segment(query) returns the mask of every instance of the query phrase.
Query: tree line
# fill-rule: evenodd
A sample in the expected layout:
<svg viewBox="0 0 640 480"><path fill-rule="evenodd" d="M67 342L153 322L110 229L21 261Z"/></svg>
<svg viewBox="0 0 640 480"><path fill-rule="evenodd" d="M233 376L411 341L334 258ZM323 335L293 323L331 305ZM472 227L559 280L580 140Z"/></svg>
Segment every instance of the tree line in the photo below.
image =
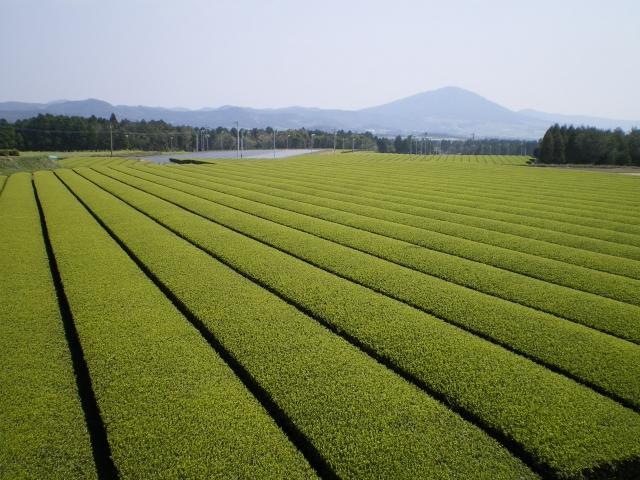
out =
<svg viewBox="0 0 640 480"><path fill-rule="evenodd" d="M533 153L541 163L558 164L626 165L635 165L640 166L640 131L636 127L626 134L622 129L606 130L582 126L578 127L555 124L546 131L539 148Z"/></svg>
<svg viewBox="0 0 640 480"><path fill-rule="evenodd" d="M510 140L491 138L462 140L448 139L434 139L420 135L403 137L399 135L394 138L384 137L376 138L378 151L385 153L411 153L419 155L435 154L454 155L532 155L534 149L539 145L539 141L515 140Z"/></svg>
<svg viewBox="0 0 640 480"><path fill-rule="evenodd" d="M292 129L277 131L272 128L228 128L220 126L214 129L192 126L175 126L162 121L141 121L119 120L112 114L110 118L85 117L45 114L41 114L36 117L17 121L12 124L0 118L0 149L15 149L25 151L103 151L114 150L171 151L236 150L240 139L242 149L268 149L275 148L303 149L310 148L327 148L351 149L353 141L357 149L376 150L376 138L370 133L358 134L348 131L325 132L320 130Z"/></svg>

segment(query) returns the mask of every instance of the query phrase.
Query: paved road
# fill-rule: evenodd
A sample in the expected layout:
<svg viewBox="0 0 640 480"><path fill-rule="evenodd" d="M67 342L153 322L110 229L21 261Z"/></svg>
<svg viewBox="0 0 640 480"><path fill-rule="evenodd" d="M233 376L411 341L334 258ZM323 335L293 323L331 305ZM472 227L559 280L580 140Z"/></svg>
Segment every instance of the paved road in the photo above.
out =
<svg viewBox="0 0 640 480"><path fill-rule="evenodd" d="M217 151L199 152L172 154L167 154L144 157L139 158L145 158L156 163L168 163L170 158L236 158L237 154L237 150L228 150L226 151ZM243 153L243 158L279 158L310 153L309 149L295 149L283 150L279 149L275 151L275 157L273 150L245 150Z"/></svg>

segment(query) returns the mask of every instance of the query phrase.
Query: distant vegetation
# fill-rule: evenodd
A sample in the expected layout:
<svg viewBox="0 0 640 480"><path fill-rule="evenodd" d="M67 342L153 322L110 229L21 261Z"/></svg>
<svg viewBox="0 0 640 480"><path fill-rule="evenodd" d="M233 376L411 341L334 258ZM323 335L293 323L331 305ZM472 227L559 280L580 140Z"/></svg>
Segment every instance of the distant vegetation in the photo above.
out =
<svg viewBox="0 0 640 480"><path fill-rule="evenodd" d="M110 150L113 136L113 150L166 151L235 150L237 146L237 129L221 127L214 128L187 126L175 126L162 121L144 121L135 122L127 120L118 121L113 114L110 119L94 117L72 117L61 115L41 114L36 117L17 121L12 124L0 118L0 149L15 149L29 151L53 151L60 152L83 151L103 151ZM317 130L307 130L302 128L276 131L276 148L310 148L313 135L313 148L334 148L334 133ZM269 127L265 129L245 129L241 127L240 133L242 143L245 149L266 149L273 148L273 129ZM357 149L375 150L376 140L370 133L357 135ZM338 131L335 136L337 148L350 147L352 132Z"/></svg>
<svg viewBox="0 0 640 480"><path fill-rule="evenodd" d="M628 133L618 129L612 131L583 126L576 128L572 125L568 127L556 124L547 130L542 140L540 147L534 153L541 163L559 164L625 165L640 165L640 130L634 128Z"/></svg>
<svg viewBox="0 0 640 480"><path fill-rule="evenodd" d="M512 139L506 140L494 138L459 140L452 139L438 140L429 139L426 135L419 135L404 137L399 135L394 138L377 138L378 151L382 153L446 154L479 155L531 155L534 149L540 145L538 140L531 141Z"/></svg>
<svg viewBox="0 0 640 480"><path fill-rule="evenodd" d="M162 121L118 121L113 114L110 119L102 118L41 114L35 117L10 123L0 118L0 149L14 149L30 151L82 152L110 150L113 136L113 150L164 151L236 150L238 141L236 128L214 127L175 126ZM310 148L312 139L314 148L332 148L362 151L378 151L382 153L410 153L410 149L415 154L477 154L528 155L539 145L539 141L501 140L497 139L455 140L431 140L425 136L395 137L375 136L370 132L360 133L342 130L331 132L301 128L275 132L276 148ZM246 149L273 149L274 129L270 127L245 129L240 127L241 145Z"/></svg>
<svg viewBox="0 0 640 480"><path fill-rule="evenodd" d="M24 156L26 157L12 156L8 157L0 156L0 175L10 175L17 172L32 172L42 170L50 170L62 167L56 159L49 158L47 155L37 155L33 156Z"/></svg>

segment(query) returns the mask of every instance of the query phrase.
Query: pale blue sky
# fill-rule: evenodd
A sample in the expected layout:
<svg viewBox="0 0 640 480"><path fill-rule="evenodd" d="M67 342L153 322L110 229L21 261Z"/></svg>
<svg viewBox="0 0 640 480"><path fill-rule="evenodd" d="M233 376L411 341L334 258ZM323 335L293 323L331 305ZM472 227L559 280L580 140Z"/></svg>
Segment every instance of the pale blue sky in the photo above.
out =
<svg viewBox="0 0 640 480"><path fill-rule="evenodd" d="M351 109L377 105L414 94L450 85L468 89L512 109L532 108L547 112L590 115L640 121L640 0L430 1L397 0L392 2L273 0L269 2L247 1L161 0L0 0L0 101L45 102L62 98L77 100L93 97L117 104L196 108L229 104L259 108L295 105Z"/></svg>

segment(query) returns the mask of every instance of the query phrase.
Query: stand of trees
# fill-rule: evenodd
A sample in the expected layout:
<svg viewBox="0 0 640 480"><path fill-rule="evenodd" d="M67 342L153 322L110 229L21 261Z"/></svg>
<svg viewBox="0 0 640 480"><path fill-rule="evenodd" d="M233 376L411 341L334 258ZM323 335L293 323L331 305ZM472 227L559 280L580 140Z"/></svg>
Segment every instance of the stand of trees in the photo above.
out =
<svg viewBox="0 0 640 480"><path fill-rule="evenodd" d="M640 165L640 131L636 127L627 134L620 129L612 130L602 130L591 127L560 126L556 124L548 129L543 138L540 147L534 153L540 162L554 164L582 164L605 165Z"/></svg>
<svg viewBox="0 0 640 480"><path fill-rule="evenodd" d="M25 151L109 151L113 139L113 150L166 151L236 150L238 130L220 126L214 129L192 126L175 126L161 121L118 121L114 114L109 118L43 115L10 123L0 118L0 149L15 149ZM431 153L477 155L483 154L522 155L535 155L533 150L542 151L538 141L504 140L500 139L450 140L428 140L421 136L405 137L400 136L394 137L374 136L371 132L359 133L341 130L330 132L301 128L275 131L276 148L306 149L311 147L312 135L314 149L333 148L350 151L378 151L384 153L409 153L410 149L415 154L422 155ZM240 128L240 137L244 150L259 149L270 149L274 147L274 128Z"/></svg>
<svg viewBox="0 0 640 480"><path fill-rule="evenodd" d="M491 138L468 140L442 140L428 139L422 136L404 137L398 135L393 139L384 137L376 138L378 151L396 153L409 153L411 139L411 151L415 154L421 155L426 154L436 154L451 155L455 154L470 155L531 155L539 145L539 141L506 140Z"/></svg>
<svg viewBox="0 0 640 480"><path fill-rule="evenodd" d="M110 119L102 118L41 114L35 117L10 123L0 118L0 149L14 149L26 151L109 151L113 139L113 150L169 151L236 150L238 132L235 128L218 127L214 129L190 126L174 126L161 121L118 121L113 114ZM333 148L335 139L335 148L376 150L376 138L371 133L357 134L340 130L335 133L301 128L275 132L276 148L306 149L311 147L312 137L314 149ZM240 128L240 138L244 149L271 149L274 145L274 129L267 127L266 129L252 128Z"/></svg>

